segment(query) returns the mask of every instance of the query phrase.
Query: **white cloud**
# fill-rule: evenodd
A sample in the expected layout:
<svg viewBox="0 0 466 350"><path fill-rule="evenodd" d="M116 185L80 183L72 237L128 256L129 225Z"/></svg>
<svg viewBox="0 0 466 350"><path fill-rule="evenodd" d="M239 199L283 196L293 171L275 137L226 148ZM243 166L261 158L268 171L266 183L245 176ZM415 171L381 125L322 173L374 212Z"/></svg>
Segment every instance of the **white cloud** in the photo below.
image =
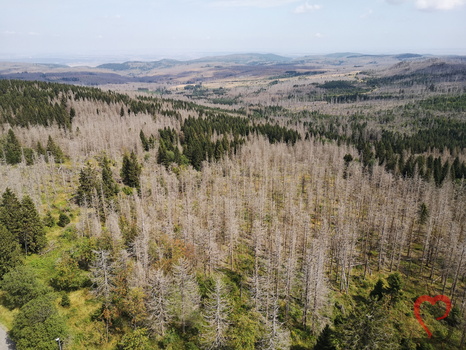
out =
<svg viewBox="0 0 466 350"><path fill-rule="evenodd" d="M324 36L324 35L320 33L316 33L314 36L314 37L319 38L323 38Z"/></svg>
<svg viewBox="0 0 466 350"><path fill-rule="evenodd" d="M13 35L18 34L14 31L7 30L3 32L3 34L8 35Z"/></svg>
<svg viewBox="0 0 466 350"><path fill-rule="evenodd" d="M409 1L415 4L416 8L420 10L430 11L443 10L451 10L466 4L466 0L385 0L387 3L395 5L401 4Z"/></svg>
<svg viewBox="0 0 466 350"><path fill-rule="evenodd" d="M296 2L300 0L220 0L216 1L210 3L210 5L217 7L252 7L263 8L276 7Z"/></svg>
<svg viewBox="0 0 466 350"><path fill-rule="evenodd" d="M416 6L418 9L425 10L451 10L455 8L463 5L466 4L466 0L416 0Z"/></svg>
<svg viewBox="0 0 466 350"><path fill-rule="evenodd" d="M294 11L294 13L300 14L309 12L313 12L321 9L323 7L320 5L313 5L306 2L306 3L297 7Z"/></svg>
<svg viewBox="0 0 466 350"><path fill-rule="evenodd" d="M29 32L28 31L28 35L33 36L39 36L40 34L36 32L31 32L33 31Z"/></svg>

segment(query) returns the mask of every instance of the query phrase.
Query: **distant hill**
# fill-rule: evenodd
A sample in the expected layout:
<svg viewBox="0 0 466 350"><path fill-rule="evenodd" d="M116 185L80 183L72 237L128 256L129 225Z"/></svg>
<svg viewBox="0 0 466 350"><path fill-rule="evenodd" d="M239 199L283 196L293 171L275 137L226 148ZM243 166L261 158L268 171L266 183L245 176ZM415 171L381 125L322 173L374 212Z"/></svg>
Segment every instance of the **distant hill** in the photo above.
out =
<svg viewBox="0 0 466 350"><path fill-rule="evenodd" d="M246 65L268 64L285 63L290 62L294 59L273 54L256 54L253 53L249 54L236 54L221 56L204 57L197 59L185 61L181 61L169 59L165 59L158 61L147 62L137 61L132 61L121 63L112 63L99 65L97 68L113 70L114 71L136 70L145 71L149 71L153 69L166 68L184 64L205 63L224 63Z"/></svg>
<svg viewBox="0 0 466 350"><path fill-rule="evenodd" d="M395 56L395 57L401 60L417 58L422 58L423 56L423 55L408 53L404 53L406 54L402 54Z"/></svg>
<svg viewBox="0 0 466 350"><path fill-rule="evenodd" d="M195 60L193 62L221 62L225 63L246 64L255 64L278 63L284 63L292 61L294 59L287 57L281 56L273 54L263 54L252 53L248 54L236 54L221 56L207 57Z"/></svg>
<svg viewBox="0 0 466 350"><path fill-rule="evenodd" d="M149 71L153 69L160 68L167 68L175 66L184 63L183 61L179 61L170 59L164 59L159 61L146 62L140 61L130 61L122 63L112 63L104 64L97 66L97 68L106 69L116 71L135 70L135 69L143 71Z"/></svg>

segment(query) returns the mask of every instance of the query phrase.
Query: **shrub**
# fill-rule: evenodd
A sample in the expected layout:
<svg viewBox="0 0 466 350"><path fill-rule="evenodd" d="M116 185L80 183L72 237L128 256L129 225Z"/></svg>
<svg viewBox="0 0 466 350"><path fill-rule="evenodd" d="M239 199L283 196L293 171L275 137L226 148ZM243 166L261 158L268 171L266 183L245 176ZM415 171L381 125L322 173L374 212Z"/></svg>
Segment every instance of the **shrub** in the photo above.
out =
<svg viewBox="0 0 466 350"><path fill-rule="evenodd" d="M21 307L33 299L42 294L46 291L46 287L39 283L33 270L26 266L18 266L4 275L3 280L0 284L1 289L7 293L4 296L4 305L11 309Z"/></svg>
<svg viewBox="0 0 466 350"><path fill-rule="evenodd" d="M61 300L60 305L63 307L69 307L71 304L71 302L68 294L64 293L66 294L63 294Z"/></svg>
<svg viewBox="0 0 466 350"><path fill-rule="evenodd" d="M66 214L62 213L61 212L59 216L59 220L57 224L57 225L61 227L64 227L70 223L70 219Z"/></svg>
<svg viewBox="0 0 466 350"><path fill-rule="evenodd" d="M50 212L49 210L43 220L43 224L47 227L51 228L52 227L55 225L55 221L53 217Z"/></svg>
<svg viewBox="0 0 466 350"><path fill-rule="evenodd" d="M146 328L140 328L125 334L122 338L118 345L118 350L145 350L154 349L150 345L148 336Z"/></svg>
<svg viewBox="0 0 466 350"><path fill-rule="evenodd" d="M54 303L54 298L50 293L36 298L30 301L22 307L14 321L10 336L16 343L17 348L23 350L34 350L38 349L49 350L57 350L57 345L56 338L64 339L66 335L65 320L59 315Z"/></svg>

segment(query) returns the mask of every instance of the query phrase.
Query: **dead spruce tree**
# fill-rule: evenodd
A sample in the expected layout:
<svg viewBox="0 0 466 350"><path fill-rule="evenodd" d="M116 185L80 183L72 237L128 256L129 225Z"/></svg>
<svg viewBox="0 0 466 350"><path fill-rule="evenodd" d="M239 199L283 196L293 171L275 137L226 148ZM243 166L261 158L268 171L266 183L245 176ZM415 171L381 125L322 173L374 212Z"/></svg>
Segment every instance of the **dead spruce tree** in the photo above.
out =
<svg viewBox="0 0 466 350"><path fill-rule="evenodd" d="M228 300L228 290L221 278L222 277L217 276L214 281L213 289L209 292L207 300L205 304L203 316L205 322L202 333L201 340L203 347L210 350L223 348L227 342L227 336L229 324L229 320L228 319L231 307Z"/></svg>
<svg viewBox="0 0 466 350"><path fill-rule="evenodd" d="M187 326L190 326L197 316L200 302L199 288L194 275L192 271L190 262L185 258L180 258L177 263L173 267L173 276L171 288L169 295L169 312L170 316L180 327L184 334Z"/></svg>
<svg viewBox="0 0 466 350"><path fill-rule="evenodd" d="M164 336L170 320L169 309L170 305L168 299L171 280L162 270L158 269L150 273L147 288L147 300L148 320L149 326L153 333L162 336Z"/></svg>
<svg viewBox="0 0 466 350"><path fill-rule="evenodd" d="M104 250L97 251L94 251L96 258L91 268L91 279L96 297L102 301L101 317L104 321L106 326L106 339L108 342L109 336L109 330L111 318L111 301L114 288L113 273L113 267L109 257L109 252Z"/></svg>

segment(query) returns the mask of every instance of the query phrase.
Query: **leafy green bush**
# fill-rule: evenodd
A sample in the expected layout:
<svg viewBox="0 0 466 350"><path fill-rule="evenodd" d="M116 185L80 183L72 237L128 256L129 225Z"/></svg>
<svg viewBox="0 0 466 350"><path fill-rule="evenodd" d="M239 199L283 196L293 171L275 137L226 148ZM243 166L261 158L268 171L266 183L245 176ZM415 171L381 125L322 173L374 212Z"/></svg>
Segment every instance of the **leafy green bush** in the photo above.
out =
<svg viewBox="0 0 466 350"><path fill-rule="evenodd" d="M150 344L146 328L140 328L130 332L126 333L122 338L118 345L118 350L145 350L154 349Z"/></svg>
<svg viewBox="0 0 466 350"><path fill-rule="evenodd" d="M55 221L49 210L43 220L44 227L45 226L50 228L53 227L55 225Z"/></svg>
<svg viewBox="0 0 466 350"><path fill-rule="evenodd" d="M80 288L85 283L86 279L84 272L79 269L78 262L67 254L57 263L55 267L56 273L51 279L50 284L57 290L63 290L67 291L76 290Z"/></svg>
<svg viewBox="0 0 466 350"><path fill-rule="evenodd" d="M18 266L5 274L0 284L1 289L7 293L3 297L5 306L11 309L21 307L33 299L47 291L47 288L38 281L33 270L29 267L25 266Z"/></svg>
<svg viewBox="0 0 466 350"><path fill-rule="evenodd" d="M69 307L71 304L70 298L69 298L68 294L65 293L64 295L63 293L60 304L62 307Z"/></svg>
<svg viewBox="0 0 466 350"><path fill-rule="evenodd" d="M61 212L59 216L59 220L57 224L57 225L61 227L64 227L70 223L70 219L66 214L62 213Z"/></svg>
<svg viewBox="0 0 466 350"><path fill-rule="evenodd" d="M16 346L18 350L57 350L56 338L64 339L66 335L65 320L59 315L54 303L54 296L49 294L38 297L30 301L22 307L17 316L15 317L12 329L10 333L11 338L16 342Z"/></svg>

